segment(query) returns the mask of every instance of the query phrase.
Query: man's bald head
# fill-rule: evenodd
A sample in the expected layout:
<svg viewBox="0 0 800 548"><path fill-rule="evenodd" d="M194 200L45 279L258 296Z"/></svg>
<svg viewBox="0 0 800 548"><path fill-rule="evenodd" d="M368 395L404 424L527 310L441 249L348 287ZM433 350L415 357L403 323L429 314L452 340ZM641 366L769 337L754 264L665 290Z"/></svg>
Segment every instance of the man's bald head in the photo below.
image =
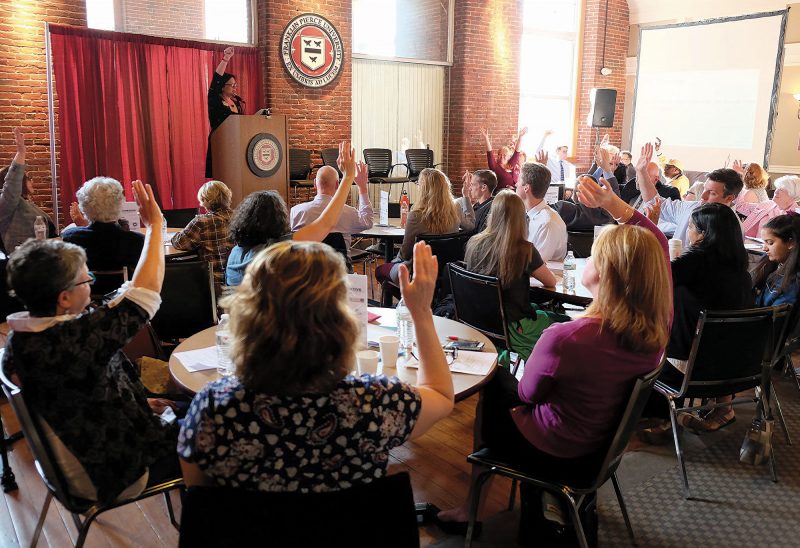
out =
<svg viewBox="0 0 800 548"><path fill-rule="evenodd" d="M339 180L337 171L332 166L322 166L317 172L315 183L318 194L331 195L335 194Z"/></svg>
<svg viewBox="0 0 800 548"><path fill-rule="evenodd" d="M658 164L654 162L650 162L647 166L647 174L650 181L654 184L660 179L660 168Z"/></svg>

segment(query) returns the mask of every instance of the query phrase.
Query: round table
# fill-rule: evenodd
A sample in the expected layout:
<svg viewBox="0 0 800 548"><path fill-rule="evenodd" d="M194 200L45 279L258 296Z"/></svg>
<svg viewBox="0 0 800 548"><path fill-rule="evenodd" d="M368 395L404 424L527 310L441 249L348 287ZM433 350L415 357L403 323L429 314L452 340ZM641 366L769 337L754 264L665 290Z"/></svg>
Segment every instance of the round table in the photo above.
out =
<svg viewBox="0 0 800 548"><path fill-rule="evenodd" d="M373 238L381 240L384 246L384 258L385 262L391 262L394 258L394 244L402 241L405 234L405 229L391 224L393 222L399 223L399 219L395 218L389 218L390 226L379 226L375 223L372 228L363 231L353 235L366 238Z"/></svg>
<svg viewBox="0 0 800 548"><path fill-rule="evenodd" d="M196 250L178 250L171 245L171 237L176 233L181 231L181 228L177 228L167 227L167 241L163 242L165 249L165 256L169 258L187 257L188 256L197 254ZM143 234L145 234L147 229L142 227L138 230Z"/></svg>
<svg viewBox="0 0 800 548"><path fill-rule="evenodd" d="M530 279L531 292L533 297L537 297L543 295L564 303L580 306L587 306L592 303L593 298L588 289L584 287L582 283L583 271L585 267L587 259L575 259L576 263L575 280L575 291L568 293L563 290L563 261L551 261L547 263L548 267L555 276L557 280L556 287L544 287L539 281L532 277Z"/></svg>
<svg viewBox="0 0 800 548"><path fill-rule="evenodd" d="M485 344L482 352L495 353L495 360L489 373L484 376L459 373L452 373L456 401L461 400L477 392L493 375L497 364L495 347L489 339L476 330L453 320L433 316L435 327L441 341L445 344L448 336L481 341ZM188 338L177 346L169 361L170 376L178 387L189 395L193 395L208 383L219 378L216 368L194 372L189 372L174 354L179 352L215 346L215 327L210 327ZM381 335L396 334L395 309L370 307L369 311L381 316L368 324L368 340L376 342ZM390 376L396 376L408 384L417 385L417 369L401 366L406 358L399 356L397 368L388 368L384 373ZM380 364L378 372L382 372Z"/></svg>

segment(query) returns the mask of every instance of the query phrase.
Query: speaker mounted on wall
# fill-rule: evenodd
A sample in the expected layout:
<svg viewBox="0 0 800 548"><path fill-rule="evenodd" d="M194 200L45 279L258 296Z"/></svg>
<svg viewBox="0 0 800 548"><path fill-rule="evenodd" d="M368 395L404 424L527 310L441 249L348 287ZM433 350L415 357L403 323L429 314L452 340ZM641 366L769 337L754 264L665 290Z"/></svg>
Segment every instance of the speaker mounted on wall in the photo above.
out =
<svg viewBox="0 0 800 548"><path fill-rule="evenodd" d="M591 127L600 128L608 128L613 127L614 121L617 90L605 88L594 88L590 90L590 108L588 122Z"/></svg>

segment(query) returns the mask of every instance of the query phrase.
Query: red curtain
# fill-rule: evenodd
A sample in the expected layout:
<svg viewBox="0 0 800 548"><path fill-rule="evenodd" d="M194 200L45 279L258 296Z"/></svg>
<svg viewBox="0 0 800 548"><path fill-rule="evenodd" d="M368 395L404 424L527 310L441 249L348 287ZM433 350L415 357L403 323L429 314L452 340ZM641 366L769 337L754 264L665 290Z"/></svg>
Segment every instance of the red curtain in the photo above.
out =
<svg viewBox="0 0 800 548"><path fill-rule="evenodd" d="M50 25L53 65L58 103L59 149L59 204L65 214L77 191L84 181L99 175L114 177L124 184L128 199L132 200L130 181L140 179L152 185L162 209L197 207L196 190L208 179L204 176L207 139L210 129L207 112L207 92L213 73L222 57L223 45L54 25ZM235 54L226 70L236 75L239 94L247 100L246 112L251 113L264 104L260 57L256 47L235 47Z"/></svg>

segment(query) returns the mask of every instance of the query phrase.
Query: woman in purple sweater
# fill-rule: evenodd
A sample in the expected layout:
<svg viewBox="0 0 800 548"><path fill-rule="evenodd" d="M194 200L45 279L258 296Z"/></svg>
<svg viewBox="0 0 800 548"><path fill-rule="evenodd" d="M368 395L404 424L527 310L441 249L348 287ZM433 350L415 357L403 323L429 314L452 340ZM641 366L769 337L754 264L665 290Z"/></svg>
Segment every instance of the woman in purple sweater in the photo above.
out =
<svg viewBox="0 0 800 548"><path fill-rule="evenodd" d="M617 197L607 184L604 189L588 177L580 179L579 200L588 207L602 207L621 224L603 231L595 242L581 281L591 292L594 300L583 316L575 321L555 324L545 330L534 348L519 382L505 369L499 369L484 391L476 422L475 448L489 447L508 456L509 461L539 466L542 476L555 481L580 482L597 474L610 438L616 428L621 410L626 403L636 378L652 371L658 366L668 340L672 315L670 266L667 239L648 219ZM464 522L468 519L469 499L459 507L441 512L439 522ZM482 472L473 468L474 475Z"/></svg>
<svg viewBox="0 0 800 548"><path fill-rule="evenodd" d="M487 128L481 128L481 133L485 140L487 156L488 168L496 174L498 182L495 192L508 188L514 189L521 167L521 156L520 147L522 138L527 132L527 127L520 129L511 147L507 145L500 148L498 157L493 149L491 140Z"/></svg>

